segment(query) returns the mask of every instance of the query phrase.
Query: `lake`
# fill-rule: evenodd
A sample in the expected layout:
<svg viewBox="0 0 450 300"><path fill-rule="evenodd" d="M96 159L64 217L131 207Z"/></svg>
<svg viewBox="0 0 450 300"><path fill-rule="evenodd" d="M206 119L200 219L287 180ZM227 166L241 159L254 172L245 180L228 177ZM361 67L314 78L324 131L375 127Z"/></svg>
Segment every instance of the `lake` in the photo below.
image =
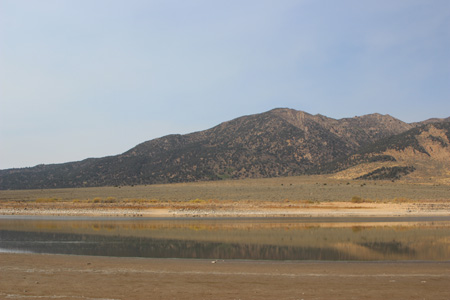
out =
<svg viewBox="0 0 450 300"><path fill-rule="evenodd" d="M450 217L380 218L308 218L198 219L104 218L0 216L0 252L21 252L127 257L222 259L280 260L347 261L450 261Z"/></svg>

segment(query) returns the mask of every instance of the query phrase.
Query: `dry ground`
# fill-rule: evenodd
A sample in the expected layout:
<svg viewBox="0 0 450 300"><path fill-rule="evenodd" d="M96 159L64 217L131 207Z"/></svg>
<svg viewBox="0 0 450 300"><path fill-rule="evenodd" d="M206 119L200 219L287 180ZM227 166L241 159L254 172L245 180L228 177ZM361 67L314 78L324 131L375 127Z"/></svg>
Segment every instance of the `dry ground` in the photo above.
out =
<svg viewBox="0 0 450 300"><path fill-rule="evenodd" d="M0 215L84 215L154 217L191 216L205 216L222 217L241 216L245 217L258 216L352 216L356 215L371 216L427 215L450 215L450 186L444 185L423 184L385 181L350 181L334 179L326 176L300 176L268 179L253 179L233 181L208 182L139 186L63 189L0 191Z"/></svg>
<svg viewBox="0 0 450 300"><path fill-rule="evenodd" d="M90 300L159 299L381 299L450 299L450 290L447 285L450 280L450 262L425 263L415 262L359 263L320 262L221 261L170 259L115 258L78 256L0 253L0 299L86 299Z"/></svg>
<svg viewBox="0 0 450 300"><path fill-rule="evenodd" d="M89 200L112 197L117 200L137 200L141 199L178 202L199 199L203 200L234 201L250 200L255 201L349 201L355 195L366 199L379 200L407 199L412 200L450 200L450 185L441 185L429 183L414 183L383 181L365 181L334 179L328 176L296 176L265 179L251 179L188 183L136 186L89 188L80 188L10 191L0 191L0 202L9 201L34 201L38 199L56 198L64 201Z"/></svg>

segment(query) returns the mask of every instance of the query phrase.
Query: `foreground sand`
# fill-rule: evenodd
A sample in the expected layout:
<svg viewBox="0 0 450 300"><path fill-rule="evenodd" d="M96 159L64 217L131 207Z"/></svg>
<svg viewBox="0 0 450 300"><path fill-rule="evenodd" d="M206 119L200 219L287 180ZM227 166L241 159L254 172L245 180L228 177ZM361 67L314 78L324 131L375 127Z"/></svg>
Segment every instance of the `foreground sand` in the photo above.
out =
<svg viewBox="0 0 450 300"><path fill-rule="evenodd" d="M450 262L346 262L285 262L263 261L225 261L165 259L118 258L79 256L0 253L0 299L86 299L90 300L125 299L365 299L450 299Z"/></svg>

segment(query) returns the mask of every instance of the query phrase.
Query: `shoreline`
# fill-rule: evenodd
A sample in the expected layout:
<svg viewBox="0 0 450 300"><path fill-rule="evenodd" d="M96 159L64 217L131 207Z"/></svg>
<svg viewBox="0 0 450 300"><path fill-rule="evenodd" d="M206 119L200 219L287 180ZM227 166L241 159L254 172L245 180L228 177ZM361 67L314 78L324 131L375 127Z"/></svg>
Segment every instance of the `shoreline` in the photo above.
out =
<svg viewBox="0 0 450 300"><path fill-rule="evenodd" d="M79 205L61 202L53 203L22 203L18 202L8 203L0 203L0 215L39 216L72 216L95 217L129 217L138 218L142 217L159 218L254 218L269 217L273 218L320 217L415 217L450 216L450 202L436 201L420 201L401 203L362 203L340 202L300 203L268 202L244 201L242 202L198 203L170 203L154 205L150 204L141 205L91 204L85 204Z"/></svg>

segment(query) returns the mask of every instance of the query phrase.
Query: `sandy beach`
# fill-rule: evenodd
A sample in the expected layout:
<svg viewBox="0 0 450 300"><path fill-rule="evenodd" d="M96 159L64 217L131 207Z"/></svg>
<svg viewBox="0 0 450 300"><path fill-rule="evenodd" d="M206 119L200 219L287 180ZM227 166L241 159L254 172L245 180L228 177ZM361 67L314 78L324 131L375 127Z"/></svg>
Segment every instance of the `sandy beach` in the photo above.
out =
<svg viewBox="0 0 450 300"><path fill-rule="evenodd" d="M101 300L150 299L392 299L449 299L450 262L318 262L226 261L167 259L119 258L103 257L0 253L0 299L78 299Z"/></svg>

